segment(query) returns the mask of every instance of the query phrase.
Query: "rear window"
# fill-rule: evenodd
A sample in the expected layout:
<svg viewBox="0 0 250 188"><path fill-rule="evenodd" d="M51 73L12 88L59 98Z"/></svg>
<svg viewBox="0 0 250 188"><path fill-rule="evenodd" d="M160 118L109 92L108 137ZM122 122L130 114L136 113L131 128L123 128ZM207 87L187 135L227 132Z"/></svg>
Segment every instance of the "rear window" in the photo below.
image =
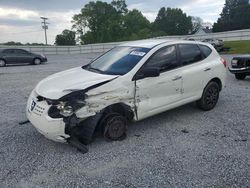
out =
<svg viewBox="0 0 250 188"><path fill-rule="evenodd" d="M207 46L203 45L199 45L201 50L203 53L203 54L205 57L206 59L212 52L212 50Z"/></svg>
<svg viewBox="0 0 250 188"><path fill-rule="evenodd" d="M188 65L202 60L203 58L202 53L201 55L200 47L199 49L198 45L194 44L180 44L178 45L179 47L181 59L182 64L184 65Z"/></svg>

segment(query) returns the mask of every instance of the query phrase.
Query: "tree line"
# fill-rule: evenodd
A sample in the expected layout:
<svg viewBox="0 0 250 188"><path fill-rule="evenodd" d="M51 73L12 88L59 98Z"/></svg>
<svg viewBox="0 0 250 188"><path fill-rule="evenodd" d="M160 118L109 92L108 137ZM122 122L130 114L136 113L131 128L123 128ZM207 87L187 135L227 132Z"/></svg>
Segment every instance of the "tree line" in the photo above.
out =
<svg viewBox="0 0 250 188"><path fill-rule="evenodd" d="M225 4L219 19L217 21L213 26L213 31L216 32L229 31L234 30L249 29L250 27L250 7L249 0L226 0Z"/></svg>
<svg viewBox="0 0 250 188"><path fill-rule="evenodd" d="M73 31L66 30L61 34L56 36L56 44L61 45L69 45L69 41L74 42L73 40L69 40L69 38L73 39L72 36L78 36L78 40L80 44L102 43L107 42L114 42L121 41L142 39L167 35L181 35L190 34L196 32L201 23L201 19L189 16L180 9L178 8L161 8L158 13L157 17L152 24L138 9L128 10L125 0L114 0L110 3L99 1L91 1L82 8L80 13L73 16L72 22L73 26L72 27Z"/></svg>
<svg viewBox="0 0 250 188"><path fill-rule="evenodd" d="M76 45L76 43L85 44L111 42L144 39L160 36L171 35L182 35L193 34L202 27L202 18L189 16L179 8L168 8L162 7L158 12L156 19L151 23L138 9L128 10L125 0L114 0L110 3L99 1L91 1L82 8L79 14L75 14L72 19L72 30L65 30L56 36L55 41L55 45ZM213 32L218 32L245 29L250 29L250 7L249 0L225 0L225 4L220 16L213 26ZM6 43L6 45L22 45L21 43L11 42ZM26 43L29 45L43 45L36 43L32 44Z"/></svg>
<svg viewBox="0 0 250 188"><path fill-rule="evenodd" d="M62 34L57 35L55 43L59 45L75 45L75 37L78 36L78 40L80 44L85 44L124 41L129 40L135 40L167 35L182 35L193 34L202 27L202 19L198 17L193 17L189 16L180 9L178 8L166 8L162 7L159 11L154 23L150 23L144 15L137 9L128 10L125 0L114 0L110 3L99 1L91 1L82 8L80 13L73 16L72 24L73 23L72 29L75 31L64 30ZM214 32L218 32L245 29L250 29L250 7L249 0L226 0L221 14L217 21L212 28Z"/></svg>

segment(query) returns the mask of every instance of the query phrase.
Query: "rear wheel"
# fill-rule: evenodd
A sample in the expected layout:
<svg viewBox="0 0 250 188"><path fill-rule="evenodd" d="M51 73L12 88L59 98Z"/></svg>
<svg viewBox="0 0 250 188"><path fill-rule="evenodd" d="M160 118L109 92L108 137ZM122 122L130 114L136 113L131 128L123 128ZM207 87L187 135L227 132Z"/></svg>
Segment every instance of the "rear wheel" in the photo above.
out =
<svg viewBox="0 0 250 188"><path fill-rule="evenodd" d="M246 75L244 74L235 74L235 78L239 80L244 80L246 77Z"/></svg>
<svg viewBox="0 0 250 188"><path fill-rule="evenodd" d="M213 109L216 105L218 101L219 97L219 93L220 91L218 83L214 82L210 82L206 87L203 92L203 94L200 100L198 101L197 102L197 106L201 109L205 111L208 111Z"/></svg>
<svg viewBox="0 0 250 188"><path fill-rule="evenodd" d="M0 67L2 67L6 66L6 64L5 60L1 59L0 60Z"/></svg>
<svg viewBox="0 0 250 188"><path fill-rule="evenodd" d="M41 64L41 59L37 58L36 57L33 61L34 66L35 65L37 65Z"/></svg>
<svg viewBox="0 0 250 188"><path fill-rule="evenodd" d="M123 116L118 113L111 113L113 114L109 114L104 118L103 135L105 139L114 141L121 140L125 138L126 138L127 124L127 119Z"/></svg>

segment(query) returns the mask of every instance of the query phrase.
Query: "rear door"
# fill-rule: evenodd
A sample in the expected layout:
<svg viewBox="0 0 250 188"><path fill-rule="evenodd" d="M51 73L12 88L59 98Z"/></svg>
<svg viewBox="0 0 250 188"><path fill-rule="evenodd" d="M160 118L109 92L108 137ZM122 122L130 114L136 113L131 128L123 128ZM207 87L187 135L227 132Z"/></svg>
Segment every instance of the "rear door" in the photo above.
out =
<svg viewBox="0 0 250 188"><path fill-rule="evenodd" d="M15 50L13 49L5 49L7 50L3 50L2 54L3 52L3 57L6 61L6 63L14 63L15 61Z"/></svg>
<svg viewBox="0 0 250 188"><path fill-rule="evenodd" d="M177 54L176 45L171 46L163 47L150 57L148 61L143 65L141 69L150 67L159 68L161 71L160 76L140 79L136 81L136 103L138 115L138 119L142 119L164 111L181 99L181 93L182 77L180 71L178 70L179 66L179 63L177 59Z"/></svg>
<svg viewBox="0 0 250 188"><path fill-rule="evenodd" d="M201 50L198 44L179 44L178 46L180 59L182 66L182 73L183 79L182 92L183 94L182 99L187 102L191 101L195 99L199 99L201 96L204 88L208 81L208 75L212 68L209 65L205 59L205 55L204 54Z"/></svg>

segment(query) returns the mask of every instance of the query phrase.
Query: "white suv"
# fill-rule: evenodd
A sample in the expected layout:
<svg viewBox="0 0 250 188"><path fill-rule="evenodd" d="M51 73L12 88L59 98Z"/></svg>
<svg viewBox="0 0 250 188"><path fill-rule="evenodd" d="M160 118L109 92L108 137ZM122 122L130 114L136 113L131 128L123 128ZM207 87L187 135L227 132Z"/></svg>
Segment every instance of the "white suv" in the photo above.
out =
<svg viewBox="0 0 250 188"><path fill-rule="evenodd" d="M220 92L225 85L226 63L218 54L212 45L206 43L191 41L149 40L143 40L123 44L112 49L85 66L75 68L55 74L41 81L32 92L28 100L27 107L27 117L37 130L48 138L56 141L63 142L69 141L72 138L80 140L84 144L89 143L92 139L94 132L100 131L106 139L113 140L120 140L126 136L127 125L129 121L137 121L191 102L196 101L199 108L203 110L210 110L214 108L218 100Z"/></svg>

